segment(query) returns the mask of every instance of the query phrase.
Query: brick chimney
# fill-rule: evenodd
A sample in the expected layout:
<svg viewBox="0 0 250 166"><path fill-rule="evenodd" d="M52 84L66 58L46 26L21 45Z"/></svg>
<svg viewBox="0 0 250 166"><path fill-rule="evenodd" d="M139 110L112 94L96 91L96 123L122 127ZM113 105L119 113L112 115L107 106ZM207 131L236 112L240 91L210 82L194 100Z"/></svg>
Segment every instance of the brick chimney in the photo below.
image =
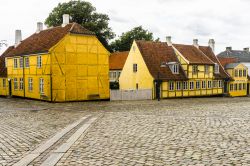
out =
<svg viewBox="0 0 250 166"><path fill-rule="evenodd" d="M193 39L193 45L197 48L199 48L198 41L198 39Z"/></svg>
<svg viewBox="0 0 250 166"><path fill-rule="evenodd" d="M37 24L37 28L36 33L41 33L39 32L43 30L43 23L42 22L38 22Z"/></svg>
<svg viewBox="0 0 250 166"><path fill-rule="evenodd" d="M232 51L232 47L226 47L226 51Z"/></svg>
<svg viewBox="0 0 250 166"><path fill-rule="evenodd" d="M62 27L65 27L68 23L69 25L70 19L70 15L68 14L63 14L63 22Z"/></svg>
<svg viewBox="0 0 250 166"><path fill-rule="evenodd" d="M21 30L16 30L15 33L15 47L16 47L21 43L22 39L22 35Z"/></svg>
<svg viewBox="0 0 250 166"><path fill-rule="evenodd" d="M172 46L171 36L167 36L166 39L166 43L167 41L168 46Z"/></svg>
<svg viewBox="0 0 250 166"><path fill-rule="evenodd" d="M208 46L213 50L211 51L215 52L215 40L213 39L209 39Z"/></svg>
<svg viewBox="0 0 250 166"><path fill-rule="evenodd" d="M249 47L245 48L243 50L248 53L249 53Z"/></svg>

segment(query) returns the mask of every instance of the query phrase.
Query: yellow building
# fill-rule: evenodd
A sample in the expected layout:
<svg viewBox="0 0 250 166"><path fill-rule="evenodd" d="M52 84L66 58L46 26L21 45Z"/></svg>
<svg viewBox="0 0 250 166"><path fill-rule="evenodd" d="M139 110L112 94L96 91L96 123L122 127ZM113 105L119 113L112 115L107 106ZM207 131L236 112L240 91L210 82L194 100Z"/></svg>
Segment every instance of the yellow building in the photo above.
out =
<svg viewBox="0 0 250 166"><path fill-rule="evenodd" d="M225 68L227 72L231 77L233 79L227 84L228 88L227 86L229 96L233 96L231 97L238 96L247 96L248 94L248 73L248 69L244 64L238 63L230 63L225 66Z"/></svg>
<svg viewBox="0 0 250 166"><path fill-rule="evenodd" d="M198 41L194 39L194 44L192 45L172 44L170 36L168 37L166 42L135 41L132 46L119 80L121 90L137 90L152 89L153 98L158 98L158 94L162 98L185 97L198 96L202 96L223 95L223 90L224 80L229 77L226 73L213 52L213 46L198 46Z"/></svg>
<svg viewBox="0 0 250 166"><path fill-rule="evenodd" d="M53 102L74 101L105 99L109 99L109 53L93 33L82 27L76 23L67 23L67 21L63 25L45 30L42 30L41 23L39 23L37 32L26 39L20 42L18 35L14 49L7 54L6 59L8 77L11 87L9 93L14 96L44 100Z"/></svg>
<svg viewBox="0 0 250 166"><path fill-rule="evenodd" d="M8 48L7 49L0 57L0 96L7 96L9 95L8 91L9 93L9 88L7 76L7 70L5 62L5 58L8 53L15 47L12 46Z"/></svg>

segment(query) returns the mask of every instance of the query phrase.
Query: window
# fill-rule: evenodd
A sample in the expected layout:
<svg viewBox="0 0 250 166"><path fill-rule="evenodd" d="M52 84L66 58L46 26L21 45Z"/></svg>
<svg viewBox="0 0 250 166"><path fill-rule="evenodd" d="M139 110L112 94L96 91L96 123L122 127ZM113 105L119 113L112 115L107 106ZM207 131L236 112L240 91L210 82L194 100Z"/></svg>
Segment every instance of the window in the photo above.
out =
<svg viewBox="0 0 250 166"><path fill-rule="evenodd" d="M184 82L183 83L183 90L188 90L188 82L186 81Z"/></svg>
<svg viewBox="0 0 250 166"><path fill-rule="evenodd" d="M196 81L196 89L200 89L200 81Z"/></svg>
<svg viewBox="0 0 250 166"><path fill-rule="evenodd" d="M198 72L198 65L193 65L192 68L192 72L193 74L197 74Z"/></svg>
<svg viewBox="0 0 250 166"><path fill-rule="evenodd" d="M14 67L15 69L18 68L18 59L16 58L14 58Z"/></svg>
<svg viewBox="0 0 250 166"><path fill-rule="evenodd" d="M37 56L37 67L40 68L42 67L42 57L41 56Z"/></svg>
<svg viewBox="0 0 250 166"><path fill-rule="evenodd" d="M239 77L242 77L242 70L239 70Z"/></svg>
<svg viewBox="0 0 250 166"><path fill-rule="evenodd" d="M137 64L133 64L133 72L137 72Z"/></svg>
<svg viewBox="0 0 250 166"><path fill-rule="evenodd" d="M174 90L174 82L169 82L169 90L172 91Z"/></svg>
<svg viewBox="0 0 250 166"><path fill-rule="evenodd" d="M215 67L215 69L214 70L216 74L219 74L219 66L216 62Z"/></svg>
<svg viewBox="0 0 250 166"><path fill-rule="evenodd" d="M3 79L3 86L5 89L6 85L6 79Z"/></svg>
<svg viewBox="0 0 250 166"><path fill-rule="evenodd" d="M31 91L33 90L33 79L32 78L28 78L28 90Z"/></svg>
<svg viewBox="0 0 250 166"><path fill-rule="evenodd" d="M217 88L218 86L218 82L219 81L215 80L213 82L213 88Z"/></svg>
<svg viewBox="0 0 250 166"><path fill-rule="evenodd" d="M206 81L202 81L202 89L206 89Z"/></svg>
<svg viewBox="0 0 250 166"><path fill-rule="evenodd" d="M205 74L209 74L209 65L205 65Z"/></svg>
<svg viewBox="0 0 250 166"><path fill-rule="evenodd" d="M239 70L235 69L235 75L234 73L235 77L238 77L238 71Z"/></svg>
<svg viewBox="0 0 250 166"><path fill-rule="evenodd" d="M243 73L243 77L244 77L248 76L246 74L246 70L244 68Z"/></svg>
<svg viewBox="0 0 250 166"><path fill-rule="evenodd" d="M17 78L14 78L14 90L18 90L18 82Z"/></svg>
<svg viewBox="0 0 250 166"><path fill-rule="evenodd" d="M242 83L239 83L239 90L242 90Z"/></svg>
<svg viewBox="0 0 250 166"><path fill-rule="evenodd" d="M39 90L41 94L44 93L44 79L42 78L40 78L39 85Z"/></svg>
<svg viewBox="0 0 250 166"><path fill-rule="evenodd" d="M238 87L237 89L237 84L234 84L234 90L237 91Z"/></svg>
<svg viewBox="0 0 250 166"><path fill-rule="evenodd" d="M136 51L136 47L134 45L133 47L133 52L135 52Z"/></svg>
<svg viewBox="0 0 250 166"><path fill-rule="evenodd" d="M22 68L23 68L23 57L20 57L19 62L19 67Z"/></svg>
<svg viewBox="0 0 250 166"><path fill-rule="evenodd" d="M233 91L233 84L230 84L230 91Z"/></svg>
<svg viewBox="0 0 250 166"><path fill-rule="evenodd" d="M181 82L177 81L179 82L176 82L176 90L181 90Z"/></svg>
<svg viewBox="0 0 250 166"><path fill-rule="evenodd" d="M119 70L118 75L118 79L120 77L121 73Z"/></svg>
<svg viewBox="0 0 250 166"><path fill-rule="evenodd" d="M28 68L30 67L29 61L29 57L25 57L25 67Z"/></svg>
<svg viewBox="0 0 250 166"><path fill-rule="evenodd" d="M218 88L222 88L222 81L220 79L218 82Z"/></svg>
<svg viewBox="0 0 250 166"><path fill-rule="evenodd" d="M173 66L172 64L172 70L173 74L179 74L179 65L178 64L174 64Z"/></svg>
<svg viewBox="0 0 250 166"><path fill-rule="evenodd" d="M211 89L212 87L212 81L208 81L208 89Z"/></svg>
<svg viewBox="0 0 250 166"><path fill-rule="evenodd" d="M189 89L192 90L194 89L194 82L192 81L193 82L189 82L190 86Z"/></svg>
<svg viewBox="0 0 250 166"><path fill-rule="evenodd" d="M23 82L23 78L20 78L19 82L19 86L20 90L23 90L24 86Z"/></svg>
<svg viewBox="0 0 250 166"><path fill-rule="evenodd" d="M246 90L246 85L247 84L243 83L243 90Z"/></svg>

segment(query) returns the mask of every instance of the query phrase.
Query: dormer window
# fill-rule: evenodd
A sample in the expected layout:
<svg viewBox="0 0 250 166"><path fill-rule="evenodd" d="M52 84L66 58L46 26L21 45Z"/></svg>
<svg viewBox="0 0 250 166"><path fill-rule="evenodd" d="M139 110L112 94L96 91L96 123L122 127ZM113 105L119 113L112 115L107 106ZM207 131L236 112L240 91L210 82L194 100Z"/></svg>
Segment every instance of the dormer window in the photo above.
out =
<svg viewBox="0 0 250 166"><path fill-rule="evenodd" d="M214 72L217 74L219 74L219 65L216 63L215 65Z"/></svg>
<svg viewBox="0 0 250 166"><path fill-rule="evenodd" d="M175 63L169 64L169 66L173 74L179 74L179 64L178 64L174 62Z"/></svg>

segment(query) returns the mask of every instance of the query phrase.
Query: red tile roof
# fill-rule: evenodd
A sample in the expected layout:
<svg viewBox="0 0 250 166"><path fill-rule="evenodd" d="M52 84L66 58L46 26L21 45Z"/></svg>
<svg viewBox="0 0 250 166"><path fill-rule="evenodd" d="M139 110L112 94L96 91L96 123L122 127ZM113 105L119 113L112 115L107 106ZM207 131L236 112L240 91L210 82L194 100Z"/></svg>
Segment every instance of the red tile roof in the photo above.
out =
<svg viewBox="0 0 250 166"><path fill-rule="evenodd" d="M0 77L7 77L7 68L5 66L5 58L8 53L14 49L14 46L9 46L11 47L8 47L6 51L0 56Z"/></svg>
<svg viewBox="0 0 250 166"><path fill-rule="evenodd" d="M18 46L7 54L8 57L13 56L17 56L28 55L38 53L43 53L48 52L48 50L57 44L65 35L70 33L77 34L90 35L94 35L94 33L84 28L80 25L76 23L71 23L63 27L60 26L56 27L47 29L42 31L38 33L35 33L21 42Z"/></svg>
<svg viewBox="0 0 250 166"><path fill-rule="evenodd" d="M127 59L129 52L130 51L126 51L122 52L116 52L111 54L109 58L109 69L112 70L122 70Z"/></svg>
<svg viewBox="0 0 250 166"><path fill-rule="evenodd" d="M184 59L187 59L190 63L191 64L206 64L211 65L215 63L211 61L208 57L204 55L204 53L194 46L192 45L175 44L172 45L186 58Z"/></svg>
<svg viewBox="0 0 250 166"><path fill-rule="evenodd" d="M229 76L224 69L223 66L218 59L212 50L209 46L199 46L199 49L211 60L215 63L217 63L219 66L219 71L220 73L218 74L214 73L215 78L218 79L222 79L229 78Z"/></svg>
<svg viewBox="0 0 250 166"><path fill-rule="evenodd" d="M224 67L228 64L233 63L237 63L238 61L238 59L237 58L227 57L229 58L218 57L219 60L223 67Z"/></svg>
<svg viewBox="0 0 250 166"><path fill-rule="evenodd" d="M139 41L135 41L140 51L145 62L150 73L154 78L154 79L158 79L158 73L161 75L159 75L161 80L187 80L187 78L184 71L180 64L179 73L180 74L173 74L169 67L163 67L165 68L160 67L163 61L164 62L175 62L179 63L179 62L172 47L167 45L167 43L163 42L140 41Z"/></svg>

